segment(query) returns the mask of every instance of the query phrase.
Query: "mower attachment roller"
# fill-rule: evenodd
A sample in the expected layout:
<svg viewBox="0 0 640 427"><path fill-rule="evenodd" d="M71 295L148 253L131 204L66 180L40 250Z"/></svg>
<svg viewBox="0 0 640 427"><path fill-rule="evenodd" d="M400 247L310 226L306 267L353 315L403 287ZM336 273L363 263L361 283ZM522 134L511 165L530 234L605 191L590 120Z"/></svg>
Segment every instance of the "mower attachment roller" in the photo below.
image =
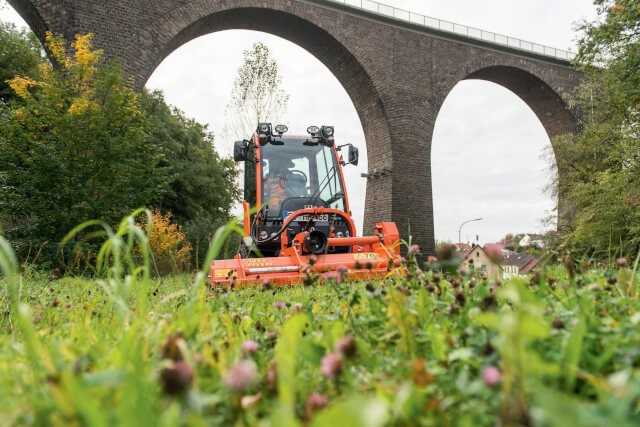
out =
<svg viewBox="0 0 640 427"><path fill-rule="evenodd" d="M351 247L352 253L303 254L302 246L292 245L290 253L284 256L259 258L242 258L238 255L234 259L214 261L210 274L210 281L214 287L242 288L267 284L275 286L284 286L302 283L307 274L317 274L321 282L333 279L340 275L344 275L346 280L361 280L383 278L400 265L400 244L398 231L394 223L381 223L376 226L376 236L341 238L329 238L327 249L342 247Z"/></svg>

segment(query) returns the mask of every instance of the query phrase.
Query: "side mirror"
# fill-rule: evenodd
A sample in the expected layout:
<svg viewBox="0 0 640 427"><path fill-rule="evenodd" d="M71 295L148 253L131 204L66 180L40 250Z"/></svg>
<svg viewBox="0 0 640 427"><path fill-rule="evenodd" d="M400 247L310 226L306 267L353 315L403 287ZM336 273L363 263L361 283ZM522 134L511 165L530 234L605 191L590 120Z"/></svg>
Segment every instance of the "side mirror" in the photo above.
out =
<svg viewBox="0 0 640 427"><path fill-rule="evenodd" d="M349 145L348 150L348 163L357 166L359 162L359 152L358 148L352 145Z"/></svg>
<svg viewBox="0 0 640 427"><path fill-rule="evenodd" d="M234 161L237 162L242 162L247 160L248 141L247 143L246 139L245 141L236 141L234 144Z"/></svg>

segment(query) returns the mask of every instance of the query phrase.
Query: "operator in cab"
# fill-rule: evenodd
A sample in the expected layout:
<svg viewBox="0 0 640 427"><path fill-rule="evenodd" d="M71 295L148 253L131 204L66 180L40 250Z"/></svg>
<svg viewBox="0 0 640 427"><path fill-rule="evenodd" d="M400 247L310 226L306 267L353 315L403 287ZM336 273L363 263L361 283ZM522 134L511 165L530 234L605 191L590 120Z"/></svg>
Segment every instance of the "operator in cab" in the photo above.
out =
<svg viewBox="0 0 640 427"><path fill-rule="evenodd" d="M274 158L270 160L269 168L269 172L264 182L265 200L268 206L272 209L278 209L282 202L288 198L292 197L291 190L288 185L290 176L291 175L290 170L293 166L293 162L284 159Z"/></svg>
<svg viewBox="0 0 640 427"><path fill-rule="evenodd" d="M264 179L264 199L269 208L273 210L278 211L285 200L291 198L308 196L307 185L307 176L303 172L292 169L296 166L291 159L274 156L269 161L269 171L267 175Z"/></svg>

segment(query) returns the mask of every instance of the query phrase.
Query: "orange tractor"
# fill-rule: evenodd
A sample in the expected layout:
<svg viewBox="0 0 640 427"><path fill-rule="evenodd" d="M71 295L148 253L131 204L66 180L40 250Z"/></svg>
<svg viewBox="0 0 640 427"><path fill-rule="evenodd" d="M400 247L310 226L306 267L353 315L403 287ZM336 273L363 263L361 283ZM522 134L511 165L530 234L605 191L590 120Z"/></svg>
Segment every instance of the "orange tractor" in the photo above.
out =
<svg viewBox="0 0 640 427"><path fill-rule="evenodd" d="M383 278L400 264L400 238L396 224L389 222L377 223L373 236L357 237L346 190L343 166L358 164L359 150L351 144L336 146L334 142L334 127L308 127L308 137L285 136L288 127L281 125L274 127L268 123L261 123L250 141L236 141L234 148L234 161L245 163L243 218L244 236L238 253L234 259L214 261L210 273L211 286L242 287L269 284L280 286L302 283L305 274L314 274L322 279L339 276L350 279Z"/></svg>

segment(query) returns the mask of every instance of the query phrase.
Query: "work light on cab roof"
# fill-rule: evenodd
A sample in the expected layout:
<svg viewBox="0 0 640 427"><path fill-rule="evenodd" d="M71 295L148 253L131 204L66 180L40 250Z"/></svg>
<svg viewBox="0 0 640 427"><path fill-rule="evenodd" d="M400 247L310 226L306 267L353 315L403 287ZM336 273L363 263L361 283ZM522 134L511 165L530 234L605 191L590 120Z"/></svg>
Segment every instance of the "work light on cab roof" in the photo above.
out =
<svg viewBox="0 0 640 427"><path fill-rule="evenodd" d="M214 261L210 273L211 286L242 287L260 285L267 282L273 285L288 285L301 283L305 274L312 272L323 278L334 277L338 271L352 279L365 279L382 277L396 271L400 263L400 238L396 225L390 222L377 223L371 236L358 237L349 204L343 167L359 165L359 149L352 144L336 145L334 126L308 126L307 136L289 136L287 126L261 122L251 139L236 142L234 146L234 161L245 163L243 237L235 259Z"/></svg>

